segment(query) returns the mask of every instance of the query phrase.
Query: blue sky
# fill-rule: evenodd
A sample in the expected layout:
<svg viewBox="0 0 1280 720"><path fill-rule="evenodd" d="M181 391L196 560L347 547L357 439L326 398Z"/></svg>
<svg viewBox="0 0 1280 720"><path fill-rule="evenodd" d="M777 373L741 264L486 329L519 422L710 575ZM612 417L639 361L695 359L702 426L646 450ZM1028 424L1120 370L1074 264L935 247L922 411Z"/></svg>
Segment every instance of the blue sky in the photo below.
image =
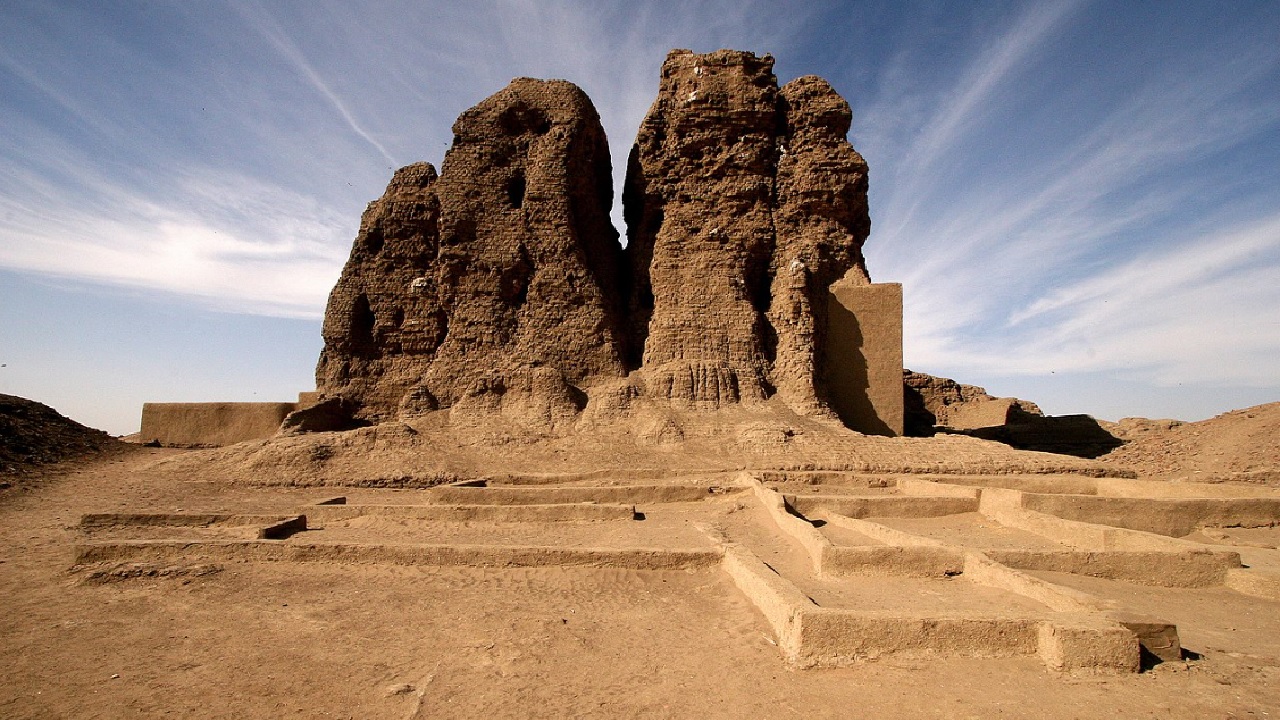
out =
<svg viewBox="0 0 1280 720"><path fill-rule="evenodd" d="M422 159L440 165L457 115L518 76L566 78L582 86L596 104L609 136L618 185L633 136L656 91L659 66L669 48L734 48L774 54L780 82L811 73L826 77L855 109L851 139L870 164L873 232L865 248L873 280L905 284L906 365L1038 402L1050 413L1196 418L1280 398L1280 4L1269 2L607 2L270 2L259 0L106 3L8 0L0 6L0 383L0 391L44 401L75 419L119 434L136 430L143 401L284 400L312 386L324 300L341 270L365 204L380 195L394 168Z"/></svg>

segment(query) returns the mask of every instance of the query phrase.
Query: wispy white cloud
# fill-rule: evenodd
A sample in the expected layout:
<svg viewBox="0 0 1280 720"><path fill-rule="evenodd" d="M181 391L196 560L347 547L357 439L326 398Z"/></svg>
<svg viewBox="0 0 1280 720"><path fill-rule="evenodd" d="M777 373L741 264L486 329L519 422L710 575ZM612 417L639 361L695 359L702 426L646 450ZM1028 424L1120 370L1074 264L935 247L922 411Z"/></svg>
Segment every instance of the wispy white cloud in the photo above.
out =
<svg viewBox="0 0 1280 720"><path fill-rule="evenodd" d="M1008 326L1017 326L1053 313L1089 305L1114 297L1123 297L1135 304L1155 303L1174 295L1183 289L1219 280L1228 275L1280 263L1280 215L1212 236L1199 236L1165 251L1149 251L1138 257L1067 286L1058 288L1010 315ZM1280 294L1280 283L1265 283L1270 291ZM1059 326L1058 331L1077 332L1081 327Z"/></svg>
<svg viewBox="0 0 1280 720"><path fill-rule="evenodd" d="M182 200L166 204L117 186L103 185L97 188L110 201L84 206L35 175L19 176L37 195L0 195L0 232L7 240L0 245L0 267L91 282L152 290L190 299L203 306L231 312L307 318L318 318L347 249L332 242L351 223L305 196L246 177L208 171L171 175L172 194Z"/></svg>
<svg viewBox="0 0 1280 720"><path fill-rule="evenodd" d="M1280 276L1280 215L1206 234L1192 236L1173 246L1149 250L1131 260L1057 288L1013 312L1007 324L979 334L974 343L947 332L934 332L922 354L928 361L977 372L1015 374L1115 371L1129 373L1162 385L1187 384L1274 385L1280 353L1280 286L1273 279Z"/></svg>
<svg viewBox="0 0 1280 720"><path fill-rule="evenodd" d="M915 367L959 374L984 375L1114 372L1156 383L1224 383L1275 387L1280 376L1280 293L1265 277L1280 275L1275 205L1244 179L1226 175L1226 157L1280 127L1280 97L1273 92L1280 69L1280 48L1247 42L1228 49L1210 45L1184 53L1179 62L1146 64L1084 79L1107 91L1110 99L1078 108L1059 104L1057 117L1044 113L1044 127L1029 126L1020 105L1061 102L1039 83L1065 51L1059 39L1079 30L1086 5L1032 6L997 37L970 49L953 86L883 80L884 91L870 109L861 143L882 163L872 165L874 231L867 249L873 277L903 282L907 292L906 358ZM1203 198L1219 184L1234 193L1233 202L1206 203ZM904 56L887 71L901 73L919 59Z"/></svg>
<svg viewBox="0 0 1280 720"><path fill-rule="evenodd" d="M973 59L954 85L945 92L941 101L924 125L892 161L906 170L893 173L896 183L887 212L889 225L887 235L894 236L910 224L923 197L931 175L942 158L952 153L959 138L983 118L989 117L992 105L990 98L1001 84L1009 82L1025 69L1027 57L1036 50L1080 3L1064 1L1032 5L1020 15L1003 34L995 38ZM868 125L883 127L903 122L900 116L890 120L874 117L882 109L872 108L867 113L873 116ZM898 114L904 104L900 98L890 104L891 111Z"/></svg>
<svg viewBox="0 0 1280 720"><path fill-rule="evenodd" d="M393 167L397 162L382 144L363 127L344 102L317 71L266 8L250 0L238 0L232 4L241 14L249 25L258 32L305 77L308 82L328 100L352 131L375 148Z"/></svg>

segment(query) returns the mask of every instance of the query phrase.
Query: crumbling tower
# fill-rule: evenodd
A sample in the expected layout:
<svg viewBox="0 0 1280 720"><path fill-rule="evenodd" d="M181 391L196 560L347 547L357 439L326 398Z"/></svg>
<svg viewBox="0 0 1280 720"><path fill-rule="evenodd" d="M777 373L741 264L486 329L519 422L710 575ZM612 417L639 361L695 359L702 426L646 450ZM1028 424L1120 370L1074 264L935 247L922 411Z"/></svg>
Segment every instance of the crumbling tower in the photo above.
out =
<svg viewBox="0 0 1280 720"><path fill-rule="evenodd" d="M629 376L627 396L679 410L712 410L736 404L773 402L802 415L837 418L865 433L900 434L902 427L900 287L870 284L861 249L869 230L866 163L847 140L851 108L824 79L806 75L779 88L770 57L726 49L703 55L676 49L663 65L657 98L643 122L630 156L623 201L629 242L624 253L608 217L612 199L609 153L597 113L584 93L567 81L521 78L460 116L440 174L424 162L398 170L385 194L366 211L350 258L330 298L316 380L320 393L342 398L360 419L373 422L441 410L476 414L499 413L545 426L570 427L602 382Z"/></svg>
<svg viewBox="0 0 1280 720"><path fill-rule="evenodd" d="M866 163L845 138L852 120L849 106L824 79L806 75L779 89L771 57L725 49L704 55L676 49L663 64L658 97L643 122L631 154L623 198L628 228L628 253L635 282L632 291L633 323L643 342L643 360L652 393L703 408L778 396L801 414L831 413L825 386L828 288L838 279L856 287L870 284L860 248L869 233Z"/></svg>
<svg viewBox="0 0 1280 720"><path fill-rule="evenodd" d="M378 420L450 407L469 398L479 405L498 401L508 390L536 394L554 414L575 414L581 402L572 386L594 375L622 375L625 337L617 295L621 249L607 214L612 203L611 172L607 143L596 112L586 95L571 83L520 78L460 116L453 128L455 137L439 175L423 162L398 171L383 196L366 210L351 256L329 300L323 331L325 343L317 369L318 390L352 400L365 420Z"/></svg>

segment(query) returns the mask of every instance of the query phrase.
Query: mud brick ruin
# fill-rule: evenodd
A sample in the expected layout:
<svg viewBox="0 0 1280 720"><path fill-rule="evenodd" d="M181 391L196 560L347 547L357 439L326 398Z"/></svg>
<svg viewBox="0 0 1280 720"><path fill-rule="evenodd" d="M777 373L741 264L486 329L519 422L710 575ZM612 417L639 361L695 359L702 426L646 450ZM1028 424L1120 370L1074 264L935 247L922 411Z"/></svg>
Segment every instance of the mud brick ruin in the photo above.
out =
<svg viewBox="0 0 1280 720"><path fill-rule="evenodd" d="M870 231L867 164L846 139L852 116L849 104L823 79L808 75L778 87L771 57L730 50L701 54L675 49L663 64L657 95L631 149L622 199L626 246L609 219L614 199L608 142L590 98L569 81L520 78L460 116L441 171L422 161L402 168L365 212L347 264L328 301L315 391L301 393L296 403L147 403L143 411L143 439L170 446L218 446L288 432L342 429L444 413L461 423L503 418L536 433L570 434L610 422L640 424L648 434L679 441L682 423L669 413L743 407L770 408L785 434L796 416L821 420L867 435L930 436L937 430L994 439L1016 447L1095 457L1120 443L1088 416L1045 417L1032 402L989 396L981 389L902 369L902 287L871 283L861 249Z"/></svg>
<svg viewBox="0 0 1280 720"><path fill-rule="evenodd" d="M901 286L871 283L861 249L870 232L867 164L848 142L851 108L824 80L809 75L778 87L770 57L726 50L701 55L677 49L663 63L657 96L632 147L622 194L626 247L611 223L611 155L597 114L586 94L567 81L520 78L460 116L441 169L422 162L397 170L383 196L370 204L325 316L316 388L293 403L147 404L142 439L219 448L175 455L147 471L189 508L191 477L214 489L253 488L248 514L207 495L208 512L155 512L154 503L82 516L75 562L111 573L111 563L296 563L634 570L704 574L745 597L790 667L836 667L884 657L1038 658L1053 670L1127 672L1185 659L1173 617L1181 593L1201 593L1243 617L1263 617L1258 604L1280 599L1280 497L1273 460L1244 459L1232 472L1145 478L1106 454L1121 442L1088 416L1045 417L1034 404L903 369ZM1260 411L1234 419L1261 438L1275 436ZM1116 432L1157 432L1157 423L1113 424ZM1191 643L1205 638L1192 612Z"/></svg>
<svg viewBox="0 0 1280 720"><path fill-rule="evenodd" d="M799 414L840 416L852 429L879 434L902 433L900 287L871 285L860 249L869 232L866 163L847 141L851 108L824 80L809 75L779 88L769 56L724 50L704 55L674 50L663 65L658 95L631 150L623 201L628 234L624 250L609 220L612 199L610 155L598 115L585 94L570 82L521 78L460 116L440 173L424 162L398 170L383 196L366 210L352 254L328 303L317 391L350 402L359 419L378 421L441 409L492 411L516 407L549 423L569 421L589 403L620 405L641 400L709 410L777 398Z"/></svg>

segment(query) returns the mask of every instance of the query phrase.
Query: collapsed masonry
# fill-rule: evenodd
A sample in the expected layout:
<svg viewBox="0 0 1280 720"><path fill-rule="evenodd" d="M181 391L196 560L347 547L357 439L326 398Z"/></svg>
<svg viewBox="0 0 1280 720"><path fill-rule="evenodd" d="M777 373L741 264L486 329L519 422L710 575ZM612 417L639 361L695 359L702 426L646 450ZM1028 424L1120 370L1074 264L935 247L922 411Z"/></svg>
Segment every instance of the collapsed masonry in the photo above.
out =
<svg viewBox="0 0 1280 720"><path fill-rule="evenodd" d="M1120 438L1089 415L1046 416L1035 403L1017 398L991 396L983 388L904 369L904 433L913 436L931 436L938 432L963 434L1004 443L1015 448L1095 458L1107 453L1123 444Z"/></svg>
<svg viewBox="0 0 1280 720"><path fill-rule="evenodd" d="M317 389L366 423L441 410L466 414L504 413L553 426L572 422L591 402L601 412L623 415L636 403L665 403L680 409L712 409L773 401L803 415L837 417L862 432L893 435L902 433L901 286L871 284L860 249L869 232L866 163L847 141L851 108L824 80L809 75L778 88L771 57L726 50L701 55L677 49L663 63L659 91L632 148L623 199L628 241L624 251L609 218L613 197L608 147L597 113L585 93L567 81L520 78L460 116L440 173L425 162L403 168L365 213L351 256L330 298L323 327L324 346L317 368Z"/></svg>

